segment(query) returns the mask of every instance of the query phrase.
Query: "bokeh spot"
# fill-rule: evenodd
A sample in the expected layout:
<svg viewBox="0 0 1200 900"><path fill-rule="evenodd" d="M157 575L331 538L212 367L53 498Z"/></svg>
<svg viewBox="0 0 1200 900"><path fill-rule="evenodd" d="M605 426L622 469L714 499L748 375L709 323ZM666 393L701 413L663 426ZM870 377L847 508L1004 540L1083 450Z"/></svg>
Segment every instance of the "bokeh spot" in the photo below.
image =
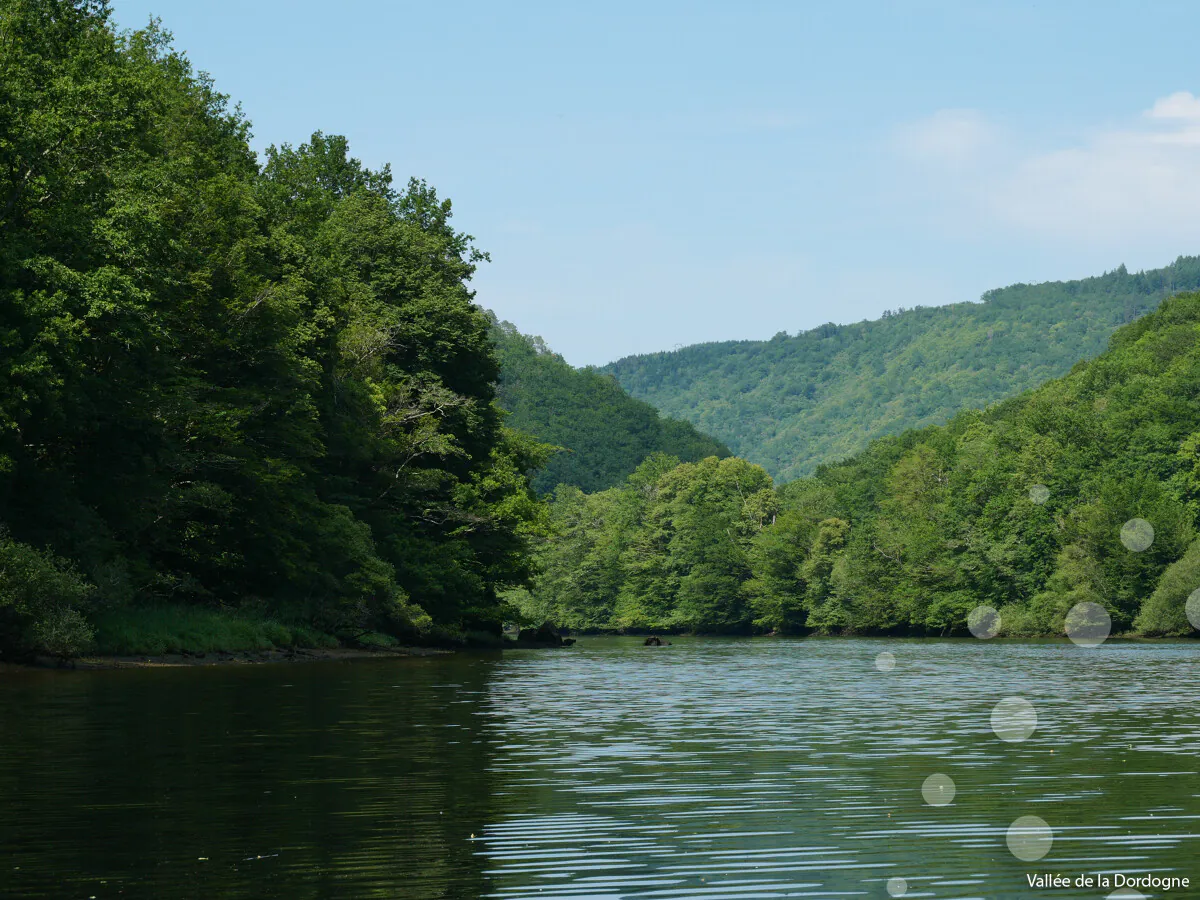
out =
<svg viewBox="0 0 1200 900"><path fill-rule="evenodd" d="M922 794L927 804L938 807L949 805L954 799L956 792L955 782L949 776L939 773L927 777L922 786Z"/></svg>
<svg viewBox="0 0 1200 900"><path fill-rule="evenodd" d="M1196 589L1187 599L1185 609L1188 621L1194 629L1200 630L1200 589Z"/></svg>
<svg viewBox="0 0 1200 900"><path fill-rule="evenodd" d="M994 637L1000 632L1002 621L999 612L991 606L981 605L972 610L968 617L967 622L969 631L977 638L986 640Z"/></svg>
<svg viewBox="0 0 1200 900"><path fill-rule="evenodd" d="M1006 840L1009 848L1013 855L1022 861L1031 862L1044 858L1051 850L1053 843L1053 832L1046 821L1036 816L1022 816L1015 820L1009 827Z"/></svg>
<svg viewBox="0 0 1200 900"><path fill-rule="evenodd" d="M1028 739L1037 728L1038 718L1035 708L1030 702L1020 697L1008 697L996 704L991 714L991 727L996 736L1007 743L1019 743Z"/></svg>
<svg viewBox="0 0 1200 900"><path fill-rule="evenodd" d="M1064 627L1066 634L1076 645L1086 647L1096 647L1103 643L1111 634L1112 624L1110 615L1103 607L1096 603L1087 601L1075 605L1066 616Z"/></svg>
<svg viewBox="0 0 1200 900"><path fill-rule="evenodd" d="M1120 540L1125 547L1132 552L1142 552L1148 549L1153 543L1155 535L1153 527L1146 519L1134 518L1127 521L1120 530Z"/></svg>

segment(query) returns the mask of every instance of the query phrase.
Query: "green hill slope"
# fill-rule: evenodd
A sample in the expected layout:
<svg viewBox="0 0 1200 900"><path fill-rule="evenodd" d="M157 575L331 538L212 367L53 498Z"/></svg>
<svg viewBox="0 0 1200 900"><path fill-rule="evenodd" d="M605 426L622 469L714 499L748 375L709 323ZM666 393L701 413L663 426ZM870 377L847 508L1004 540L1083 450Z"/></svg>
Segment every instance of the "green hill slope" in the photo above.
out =
<svg viewBox="0 0 1200 900"><path fill-rule="evenodd" d="M1020 284L986 293L982 302L898 311L877 320L842 326L829 324L792 337L781 334L770 340L700 344L676 351L628 357L604 367L634 396L728 444L737 454L764 466L775 478L787 480L812 472L819 464L842 459L864 448L872 438L946 421L961 409L982 407L1066 373L1076 361L1100 354L1113 330L1155 308L1168 294L1200 287L1200 257L1186 257L1165 268L1130 275L1123 267L1100 277L1035 285Z"/></svg>
<svg viewBox="0 0 1200 900"><path fill-rule="evenodd" d="M651 459L621 487L593 495L560 490L551 505L555 537L541 546L541 573L532 592L521 600L531 612L577 628L659 628L726 631L760 630L938 634L965 633L972 613L985 606L999 612L1001 634L1059 634L1081 603L1104 607L1114 631L1188 635L1200 627L1200 292L1166 300L1157 311L1117 331L1104 355L1075 366L1068 375L981 411L968 409L947 423L880 439L853 458L773 490L764 470L737 458L679 465L662 458Z"/></svg>
<svg viewBox="0 0 1200 900"><path fill-rule="evenodd" d="M481 254L451 225L452 206L423 181L394 185L388 167L372 172L350 155L346 139L317 132L301 146L272 146L259 158L249 144L249 124L206 75L195 73L158 24L118 34L106 2L0 0L0 635L0 660L77 654L89 646L115 647L104 621L121 619L123 647L238 649L324 640L317 632L357 640L375 630L404 640L486 629L498 636L503 614L495 593L529 578L527 543L544 514L522 473L535 464L527 443L503 429L495 402L496 358L469 283ZM159 636L172 621L164 641L125 640L135 628Z"/></svg>
<svg viewBox="0 0 1200 900"><path fill-rule="evenodd" d="M662 416L651 405L630 397L614 378L591 369L577 370L548 348L540 338L523 335L509 322L495 322L491 331L501 369L498 396L499 403L510 414L506 424L540 440L563 448L533 479L534 487L545 493L559 484L568 484L590 492L608 488L624 480L648 456L659 451L689 461L712 456L729 457L730 449L686 423Z"/></svg>

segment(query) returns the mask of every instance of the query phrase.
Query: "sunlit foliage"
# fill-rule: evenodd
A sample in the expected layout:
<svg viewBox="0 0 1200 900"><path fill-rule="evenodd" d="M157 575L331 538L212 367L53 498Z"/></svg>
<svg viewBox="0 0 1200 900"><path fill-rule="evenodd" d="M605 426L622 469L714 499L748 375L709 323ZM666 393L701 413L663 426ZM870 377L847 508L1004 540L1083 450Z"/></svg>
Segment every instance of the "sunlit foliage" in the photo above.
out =
<svg viewBox="0 0 1200 900"><path fill-rule="evenodd" d="M737 454L761 464L779 481L811 474L819 465L839 461L863 450L875 438L946 421L965 408L981 408L1065 374L1077 361L1099 355L1114 330L1155 308L1168 294L1200 288L1200 258L1190 256L1158 270L1130 274L1123 266L1103 276L1075 281L1015 286L987 292L979 303L899 310L876 320L847 325L828 324L790 337L782 332L771 340L708 343L667 352L628 357L606 367L632 395L726 443Z"/></svg>
<svg viewBox="0 0 1200 900"><path fill-rule="evenodd" d="M1003 635L1061 633L1065 616L1076 603L1095 602L1108 610L1115 630L1165 634L1191 633L1183 605L1200 586L1196 525L1200 500L1200 293L1173 296L1154 313L1115 332L1108 351L1058 380L982 411L964 411L945 424L878 439L855 457L773 490L765 472L739 459L640 470L625 486L590 496L560 490L552 506L558 534L540 550L545 570L527 601L574 627L950 634L965 634L968 614L982 604L1000 610ZM1144 550L1121 541L1122 527L1133 518L1149 521L1155 537Z"/></svg>
<svg viewBox="0 0 1200 900"><path fill-rule="evenodd" d="M467 285L482 254L450 224L451 206L421 180L396 187L387 168L372 172L350 156L345 139L318 133L300 147L272 147L261 164L248 145L248 122L173 47L159 26L119 36L111 27L107 4L88 0L0 0L0 521L9 531L0 547L0 586L16 572L44 573L39 593L0 588L0 604L15 611L7 652L79 649L88 633L63 611L164 603L256 610L348 635L368 628L406 634L433 628L499 628L498 588L522 583L529 573L526 543L545 516L525 477L545 461L543 446L506 430L493 393L499 372L485 316ZM54 611L53 641L25 620L40 608Z"/></svg>

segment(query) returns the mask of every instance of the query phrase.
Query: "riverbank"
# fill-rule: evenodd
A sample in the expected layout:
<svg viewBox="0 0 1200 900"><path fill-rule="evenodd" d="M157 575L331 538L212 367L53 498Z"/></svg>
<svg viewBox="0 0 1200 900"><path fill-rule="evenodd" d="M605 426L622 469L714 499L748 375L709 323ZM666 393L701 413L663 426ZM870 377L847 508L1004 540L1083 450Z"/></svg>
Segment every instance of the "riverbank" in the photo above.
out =
<svg viewBox="0 0 1200 900"><path fill-rule="evenodd" d="M62 667L81 669L167 667L372 659L446 654L454 651L450 641L401 640L391 635L373 632L349 634L329 633L305 623L254 615L252 611L167 605L110 609L93 617L89 624L92 639L84 651L74 658L63 660L47 654L1 661L3 668Z"/></svg>
<svg viewBox="0 0 1200 900"><path fill-rule="evenodd" d="M297 648L247 651L181 652L152 655L87 655L63 662L50 657L37 657L22 663L0 663L0 672L7 670L17 671L35 668L106 669L192 667L198 666L246 665L332 661L351 661L409 657L439 656L452 654L454 650L426 647L359 648L347 647L328 648Z"/></svg>
<svg viewBox="0 0 1200 900"><path fill-rule="evenodd" d="M177 667L322 661L345 661L445 655L461 650L531 649L551 646L549 642L530 641L480 632L420 634L405 641L381 632L338 634L326 632L307 624L256 616L248 610L228 610L177 605L165 605L148 608L118 608L96 615L89 624L93 635L89 648L78 656L66 660L43 654L23 659L0 660L0 671L34 668L95 669Z"/></svg>
<svg viewBox="0 0 1200 900"><path fill-rule="evenodd" d="M292 662L347 661L403 657L448 655L453 650L423 647L401 647L370 649L346 647L313 649L302 648L257 651L177 653L154 656L84 656L73 661L73 667L83 669L179 667L231 664L262 664ZM42 664L57 665L54 660L43 660Z"/></svg>

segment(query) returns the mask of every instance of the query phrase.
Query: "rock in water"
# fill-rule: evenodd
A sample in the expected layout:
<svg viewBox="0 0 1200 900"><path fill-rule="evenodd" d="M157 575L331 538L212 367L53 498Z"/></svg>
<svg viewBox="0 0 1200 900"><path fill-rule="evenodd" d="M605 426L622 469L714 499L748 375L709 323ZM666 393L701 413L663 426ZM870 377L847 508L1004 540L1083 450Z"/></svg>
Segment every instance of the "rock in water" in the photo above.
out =
<svg viewBox="0 0 1200 900"><path fill-rule="evenodd" d="M536 629L527 628L520 631L518 637L518 641L555 646L563 646L564 642L556 626L548 620Z"/></svg>

